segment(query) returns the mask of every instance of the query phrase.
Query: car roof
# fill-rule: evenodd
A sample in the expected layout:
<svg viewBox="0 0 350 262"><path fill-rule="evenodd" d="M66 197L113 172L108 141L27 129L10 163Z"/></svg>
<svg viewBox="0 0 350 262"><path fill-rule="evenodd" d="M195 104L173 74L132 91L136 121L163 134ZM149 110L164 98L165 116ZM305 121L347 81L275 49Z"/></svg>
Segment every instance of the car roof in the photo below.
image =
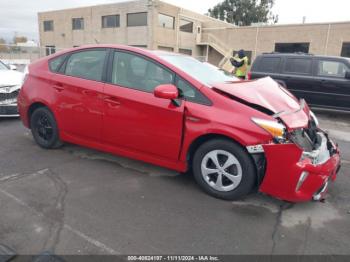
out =
<svg viewBox="0 0 350 262"><path fill-rule="evenodd" d="M158 57L166 55L177 56L187 56L182 54L164 51L158 50L151 50L144 48L130 46L126 45L110 44L92 44L88 45L84 45L77 47L72 48L68 48L58 52L51 56L48 57L54 57L59 56L59 55L76 51L89 49L100 48L111 48L128 51L132 51L137 53L142 54L149 56L156 56Z"/></svg>
<svg viewBox="0 0 350 262"><path fill-rule="evenodd" d="M259 56L263 57L261 56L267 57L265 56L274 57L307 57L324 58L336 59L345 60L349 62L350 62L350 58L338 56L332 56L320 55L316 55L305 53L285 53L274 52L270 53L264 53Z"/></svg>

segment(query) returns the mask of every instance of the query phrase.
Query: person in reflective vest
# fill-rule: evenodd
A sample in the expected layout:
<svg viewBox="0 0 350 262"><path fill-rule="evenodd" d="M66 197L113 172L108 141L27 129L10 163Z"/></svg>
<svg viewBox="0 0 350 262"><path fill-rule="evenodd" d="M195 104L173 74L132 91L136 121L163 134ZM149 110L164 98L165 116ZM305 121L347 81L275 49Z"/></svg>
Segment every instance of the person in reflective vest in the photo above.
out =
<svg viewBox="0 0 350 262"><path fill-rule="evenodd" d="M235 67L235 76L241 79L245 79L248 69L249 60L247 56L245 55L245 51L243 50L239 50L237 54L232 58L230 60L231 64Z"/></svg>

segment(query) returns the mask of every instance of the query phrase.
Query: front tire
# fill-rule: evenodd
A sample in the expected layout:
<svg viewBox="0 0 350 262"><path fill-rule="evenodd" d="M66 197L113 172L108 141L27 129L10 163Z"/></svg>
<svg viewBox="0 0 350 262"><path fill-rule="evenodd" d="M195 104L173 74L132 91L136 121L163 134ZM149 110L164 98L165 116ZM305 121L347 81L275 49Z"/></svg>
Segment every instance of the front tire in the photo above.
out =
<svg viewBox="0 0 350 262"><path fill-rule="evenodd" d="M250 193L254 187L256 180L256 171L253 161L246 151L239 145L227 139L215 139L207 142L200 146L194 154L192 166L195 179L201 188L207 193L217 198L228 200L236 200Z"/></svg>
<svg viewBox="0 0 350 262"><path fill-rule="evenodd" d="M53 149L61 147L63 144L59 138L59 133L56 121L52 113L47 107L42 107L35 110L31 116L30 122L32 134L35 141L40 147L47 149Z"/></svg>

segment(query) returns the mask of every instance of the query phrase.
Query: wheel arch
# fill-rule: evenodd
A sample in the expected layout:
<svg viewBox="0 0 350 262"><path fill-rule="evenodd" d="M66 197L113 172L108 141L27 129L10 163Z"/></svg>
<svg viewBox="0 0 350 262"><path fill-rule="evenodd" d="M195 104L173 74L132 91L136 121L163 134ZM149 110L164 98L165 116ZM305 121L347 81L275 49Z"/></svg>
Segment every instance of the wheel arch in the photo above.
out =
<svg viewBox="0 0 350 262"><path fill-rule="evenodd" d="M242 143L231 137L223 134L215 133L209 133L200 136L193 140L188 149L187 152L186 158L188 171L192 170L192 163L194 155L198 148L205 143L211 140L218 139L220 139L227 140L236 144L242 148L247 154L254 164L255 171L256 177L256 188L257 190L264 176L265 171L265 167L266 166L260 167L259 163L260 159L253 156L248 152L246 148ZM265 160L265 156L263 153L262 156L264 162Z"/></svg>
<svg viewBox="0 0 350 262"><path fill-rule="evenodd" d="M45 103L41 101L39 101L32 103L29 107L27 112L28 122L29 128L31 128L31 120L30 120L33 113L36 109L44 107L48 108L51 112L55 115L54 113L49 106Z"/></svg>
<svg viewBox="0 0 350 262"><path fill-rule="evenodd" d="M208 141L216 139L221 139L228 140L234 143L235 143L245 149L245 148L241 143L229 136L217 133L209 133L200 136L193 140L189 147L187 151L186 158L186 160L188 164L188 169L190 169L192 164L192 160L195 153L200 146Z"/></svg>

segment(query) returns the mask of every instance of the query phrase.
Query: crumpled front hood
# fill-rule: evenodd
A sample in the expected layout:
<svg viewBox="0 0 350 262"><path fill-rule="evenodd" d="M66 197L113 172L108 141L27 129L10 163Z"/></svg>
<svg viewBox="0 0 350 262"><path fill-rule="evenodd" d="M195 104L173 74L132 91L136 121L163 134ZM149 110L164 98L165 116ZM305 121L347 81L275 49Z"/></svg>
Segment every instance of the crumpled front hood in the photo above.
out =
<svg viewBox="0 0 350 262"><path fill-rule="evenodd" d="M303 128L308 126L309 116L309 109L307 105L303 110L300 110L300 102L288 91L282 87L270 77L266 77L258 80L250 81L241 81L214 85L214 88L246 102L246 103L267 109L275 114L283 112L279 117L287 126L290 129Z"/></svg>
<svg viewBox="0 0 350 262"><path fill-rule="evenodd" d="M0 70L0 88L4 86L9 86L20 85L23 79L24 75L23 73L17 71L9 70Z"/></svg>

